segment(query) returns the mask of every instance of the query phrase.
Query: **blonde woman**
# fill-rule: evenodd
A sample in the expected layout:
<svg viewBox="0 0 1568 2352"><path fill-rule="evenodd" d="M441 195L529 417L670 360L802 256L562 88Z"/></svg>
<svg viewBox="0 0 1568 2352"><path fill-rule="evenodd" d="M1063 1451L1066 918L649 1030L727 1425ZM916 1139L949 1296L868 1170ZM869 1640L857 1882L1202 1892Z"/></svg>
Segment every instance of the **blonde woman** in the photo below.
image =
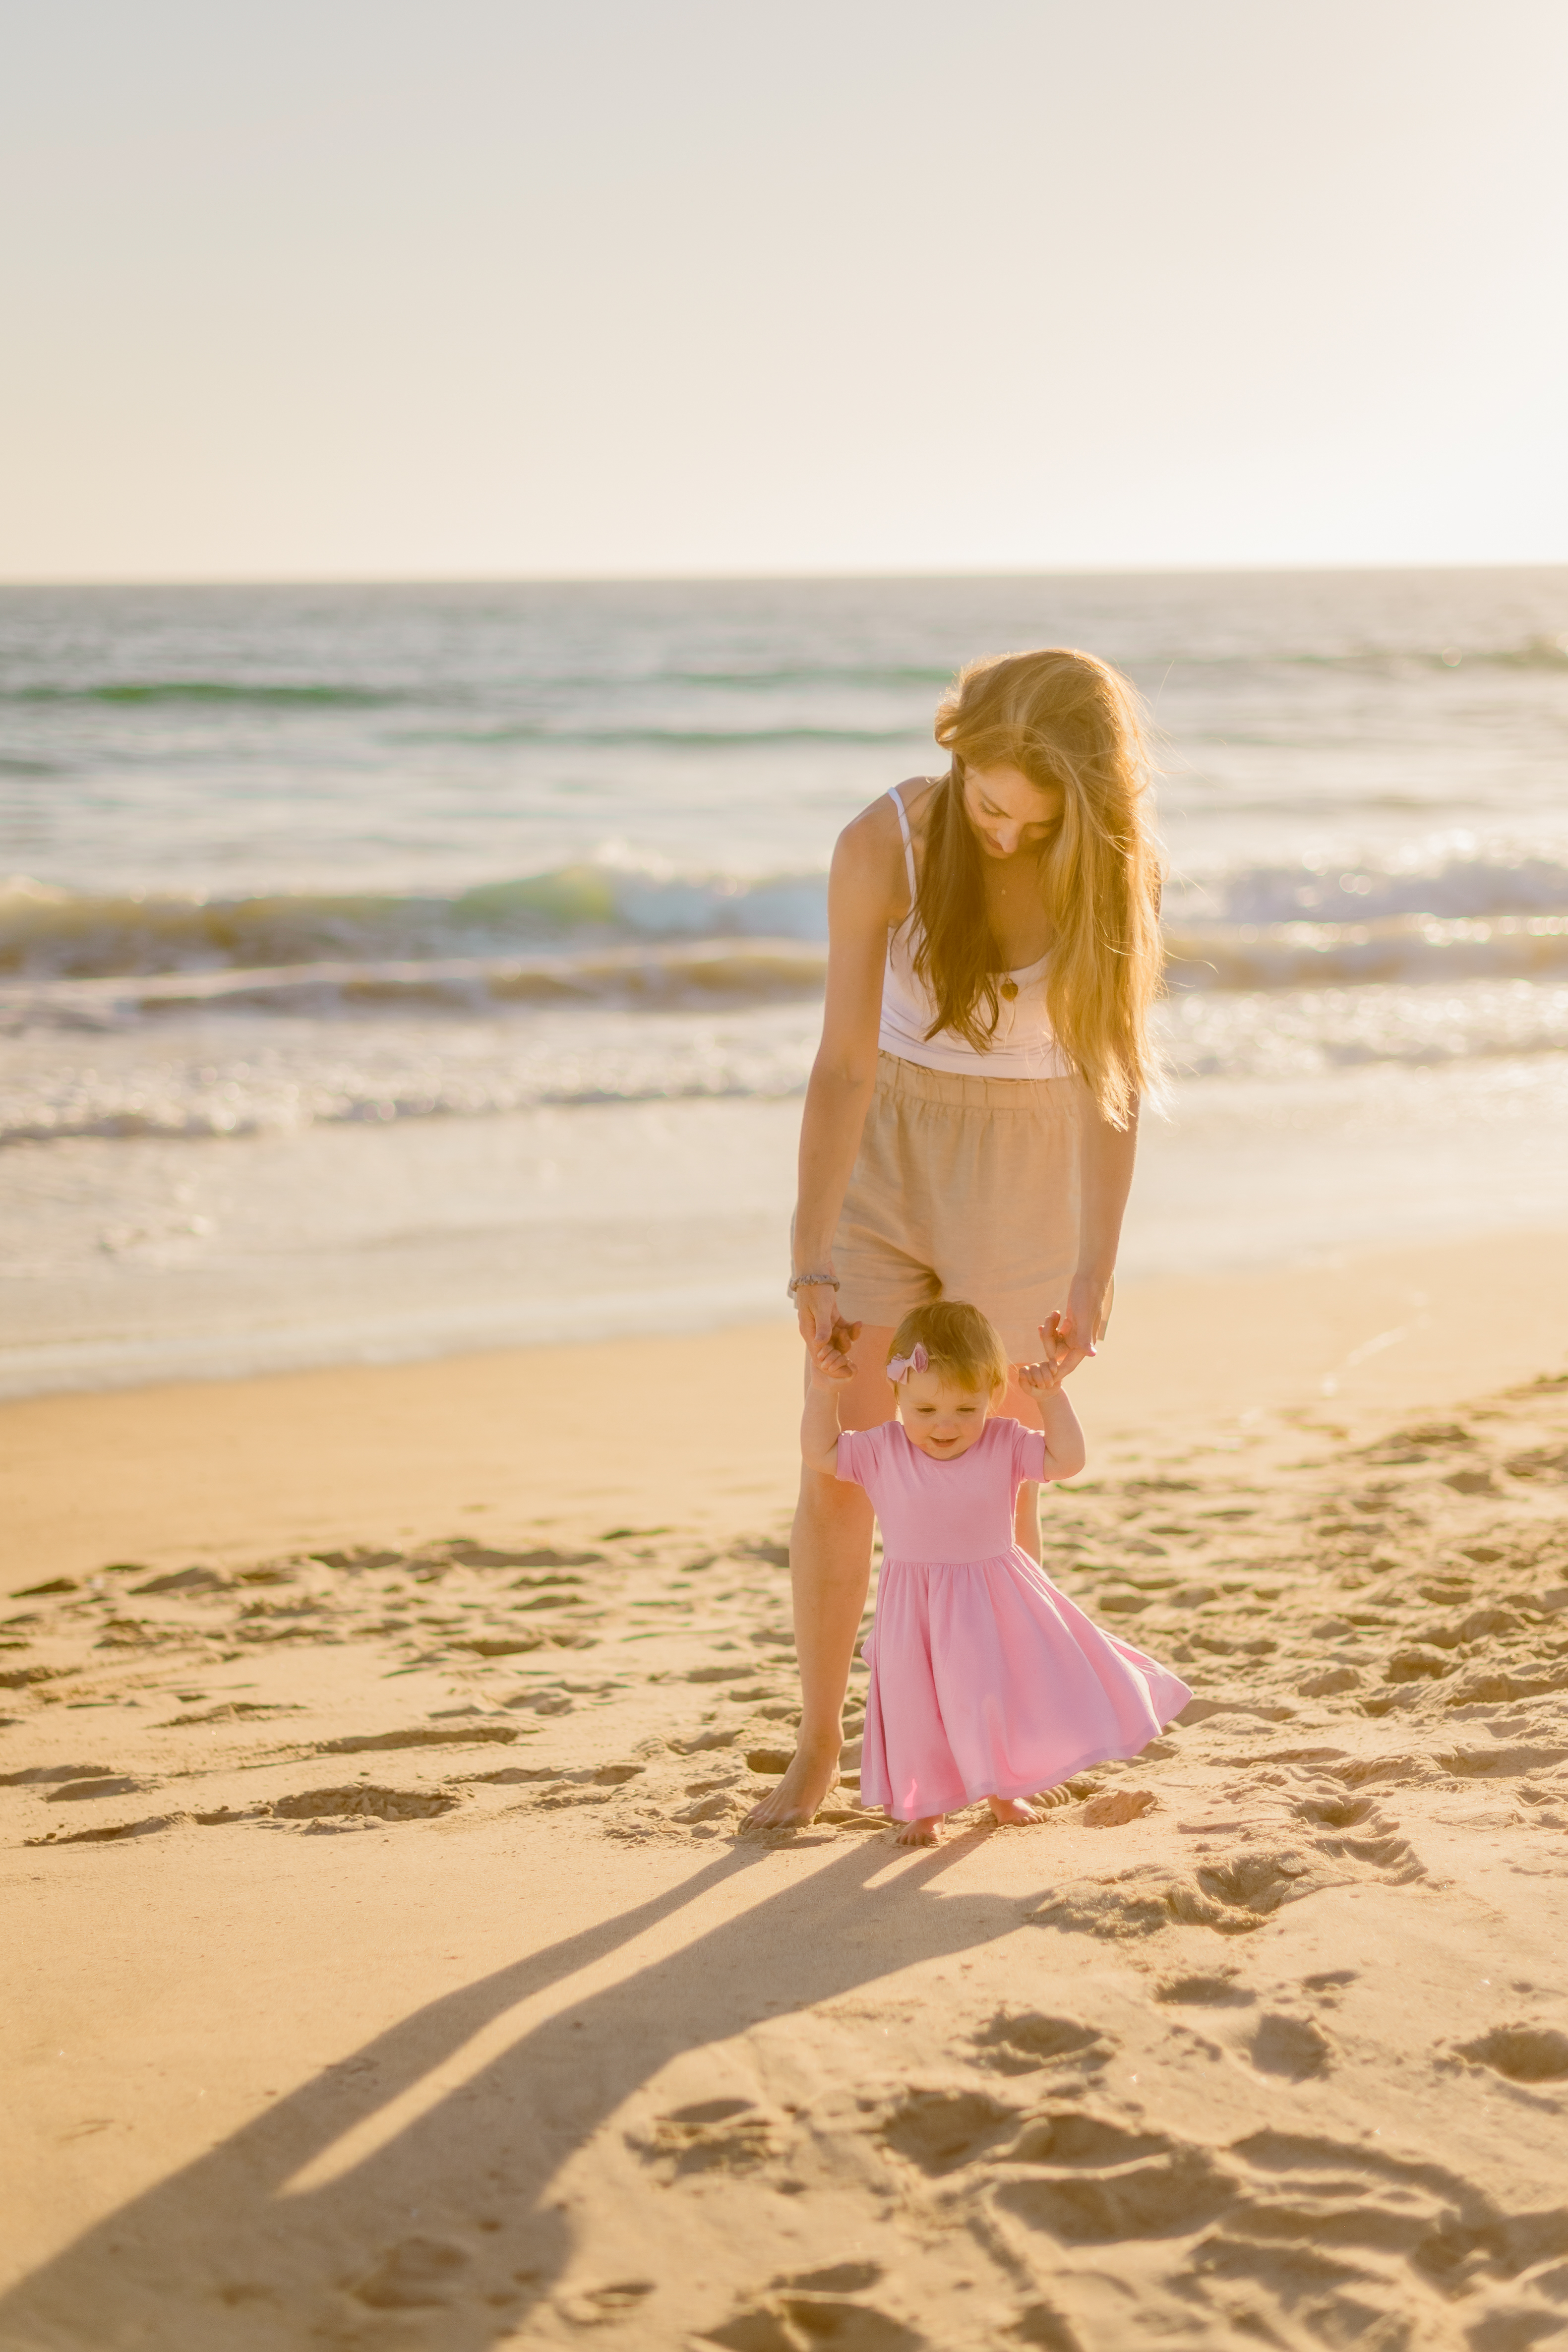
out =
<svg viewBox="0 0 1568 2352"><path fill-rule="evenodd" d="M791 1287L807 1348L832 1340L854 1368L839 1396L843 1427L866 1430L893 1418L896 1400L885 1369L892 1333L910 1310L944 1297L972 1301L994 1323L1016 1362L1037 1357L1043 1330L1059 1378L1093 1352L1108 1321L1121 1226L1133 1167L1139 1100L1153 1073L1147 1024L1159 981L1158 871L1148 824L1145 757L1132 688L1093 656L1054 648L978 661L962 673L937 714L936 739L951 756L946 775L901 783L858 815L838 838L830 873L828 973L823 1034L804 1107ZM759 1828L809 1821L837 1778L843 1699L868 1582L874 1514L863 1490L806 1467L794 1526L790 1558L804 1712L795 1753L784 1780L751 1817ZM1038 1560L1037 1486L1018 1495L1017 1541ZM1014 1380L1000 1412L1039 1428L1034 1399Z"/></svg>

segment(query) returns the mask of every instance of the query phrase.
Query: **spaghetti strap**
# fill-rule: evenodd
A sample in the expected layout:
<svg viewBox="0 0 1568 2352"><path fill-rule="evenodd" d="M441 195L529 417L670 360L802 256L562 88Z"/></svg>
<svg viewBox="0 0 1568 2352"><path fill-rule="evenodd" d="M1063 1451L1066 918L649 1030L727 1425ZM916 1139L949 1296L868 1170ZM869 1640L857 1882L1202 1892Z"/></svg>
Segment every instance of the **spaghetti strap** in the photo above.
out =
<svg viewBox="0 0 1568 2352"><path fill-rule="evenodd" d="M914 913L917 898L917 879L911 834L907 814L899 786L889 789L888 796L893 800L898 814L902 837L910 902L910 915Z"/></svg>

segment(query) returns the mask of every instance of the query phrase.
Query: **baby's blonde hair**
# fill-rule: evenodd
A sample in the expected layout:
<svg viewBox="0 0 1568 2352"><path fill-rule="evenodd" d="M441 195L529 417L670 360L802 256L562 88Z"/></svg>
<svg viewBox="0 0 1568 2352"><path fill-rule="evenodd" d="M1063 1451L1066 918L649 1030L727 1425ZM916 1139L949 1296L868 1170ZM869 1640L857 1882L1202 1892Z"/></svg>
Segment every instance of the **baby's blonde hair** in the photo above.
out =
<svg viewBox="0 0 1568 2352"><path fill-rule="evenodd" d="M893 1335L888 1358L910 1357L918 1344L925 1349L931 1369L969 1391L988 1393L1007 1382L1010 1363L1000 1334L980 1309L965 1302L942 1300L921 1307L907 1314Z"/></svg>

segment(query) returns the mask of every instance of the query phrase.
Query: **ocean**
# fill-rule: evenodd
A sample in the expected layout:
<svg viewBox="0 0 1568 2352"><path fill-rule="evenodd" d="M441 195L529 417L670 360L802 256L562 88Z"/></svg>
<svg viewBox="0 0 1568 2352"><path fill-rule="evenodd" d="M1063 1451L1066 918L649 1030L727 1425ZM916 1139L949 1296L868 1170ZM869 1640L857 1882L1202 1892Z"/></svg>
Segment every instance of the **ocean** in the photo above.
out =
<svg viewBox="0 0 1568 2352"><path fill-rule="evenodd" d="M0 1393L707 1324L782 1311L795 1136L820 1013L826 863L838 827L889 783L938 768L931 718L953 667L977 653L1051 642L1085 645L1128 672L1152 715L1166 885L1168 1097L1147 1125L1122 1260L1127 1275L1217 1273L1464 1233L1562 1223L1568 1200L1568 571L402 586L0 589Z"/></svg>

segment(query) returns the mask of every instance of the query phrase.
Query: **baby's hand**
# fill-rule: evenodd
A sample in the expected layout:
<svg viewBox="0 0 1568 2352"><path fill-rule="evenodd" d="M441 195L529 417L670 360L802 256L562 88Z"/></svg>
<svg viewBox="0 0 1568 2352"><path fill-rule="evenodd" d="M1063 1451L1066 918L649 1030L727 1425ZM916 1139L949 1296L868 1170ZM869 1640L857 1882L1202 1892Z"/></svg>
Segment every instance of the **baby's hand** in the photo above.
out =
<svg viewBox="0 0 1568 2352"><path fill-rule="evenodd" d="M1059 1340L1057 1328L1060 1318L1053 1316L1050 1326L1037 1327L1046 1353L1042 1360L1015 1367L1015 1376L1024 1391L1037 1396L1059 1391L1063 1377L1059 1370Z"/></svg>
<svg viewBox="0 0 1568 2352"><path fill-rule="evenodd" d="M848 1382L854 1378L854 1368L847 1356L837 1349L831 1340L812 1343L808 1349L812 1368L812 1386L818 1389L833 1389Z"/></svg>

